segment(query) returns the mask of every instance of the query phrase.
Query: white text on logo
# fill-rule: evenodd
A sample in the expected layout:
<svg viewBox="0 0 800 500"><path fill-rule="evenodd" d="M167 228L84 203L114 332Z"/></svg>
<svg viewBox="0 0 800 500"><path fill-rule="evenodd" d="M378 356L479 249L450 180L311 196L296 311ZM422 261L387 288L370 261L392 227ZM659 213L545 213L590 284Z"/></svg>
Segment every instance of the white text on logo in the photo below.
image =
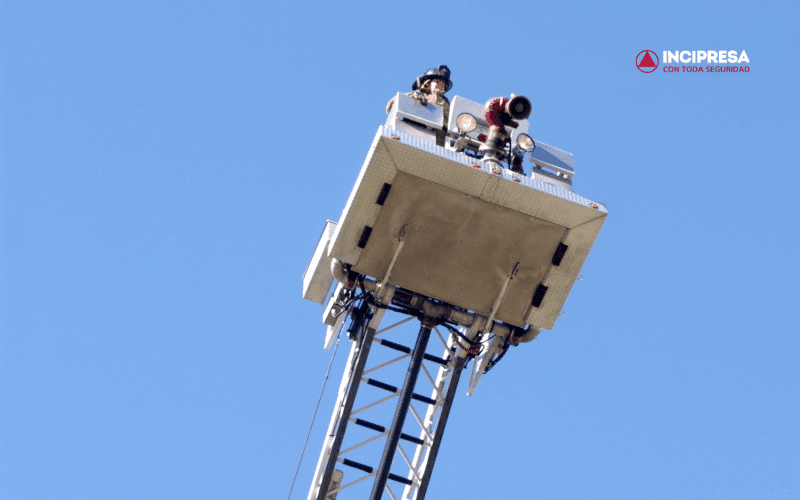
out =
<svg viewBox="0 0 800 500"><path fill-rule="evenodd" d="M701 63L705 62L712 63L724 63L737 64L750 62L744 50L737 56L737 51L663 51L663 56L662 60L665 64L681 62L684 63Z"/></svg>

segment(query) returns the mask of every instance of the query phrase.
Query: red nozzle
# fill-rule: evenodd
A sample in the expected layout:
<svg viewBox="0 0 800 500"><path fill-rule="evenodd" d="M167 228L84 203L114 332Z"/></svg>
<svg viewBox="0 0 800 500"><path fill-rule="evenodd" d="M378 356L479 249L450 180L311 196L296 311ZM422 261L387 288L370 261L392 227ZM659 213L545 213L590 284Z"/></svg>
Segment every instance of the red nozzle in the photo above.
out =
<svg viewBox="0 0 800 500"><path fill-rule="evenodd" d="M506 114L505 109L508 99L503 97L499 97L488 100L484 107L484 118L490 126L496 126L502 130L505 124L504 119Z"/></svg>

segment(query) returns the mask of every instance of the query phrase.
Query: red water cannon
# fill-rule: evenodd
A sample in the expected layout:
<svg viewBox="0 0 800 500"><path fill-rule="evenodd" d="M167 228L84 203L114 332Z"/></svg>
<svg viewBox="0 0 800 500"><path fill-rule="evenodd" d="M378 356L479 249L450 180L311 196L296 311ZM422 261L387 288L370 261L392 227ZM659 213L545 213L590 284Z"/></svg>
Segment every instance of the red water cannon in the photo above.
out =
<svg viewBox="0 0 800 500"><path fill-rule="evenodd" d="M511 98L499 97L491 99L483 106L484 117L489 126L489 132L480 150L484 155L484 159L500 164L500 154L503 149L507 138L506 127L517 128L520 124L515 120L523 120L529 118L532 108L530 100L523 96L516 96L512 94ZM521 161L521 157L518 162L514 162L516 167L521 170Z"/></svg>
<svg viewBox="0 0 800 500"><path fill-rule="evenodd" d="M495 98L488 100L484 107L484 118L491 127L496 127L502 130L506 126L513 128L517 128L519 124L514 120L523 120L529 118L532 108L532 104L525 96L513 96L509 99L504 97Z"/></svg>

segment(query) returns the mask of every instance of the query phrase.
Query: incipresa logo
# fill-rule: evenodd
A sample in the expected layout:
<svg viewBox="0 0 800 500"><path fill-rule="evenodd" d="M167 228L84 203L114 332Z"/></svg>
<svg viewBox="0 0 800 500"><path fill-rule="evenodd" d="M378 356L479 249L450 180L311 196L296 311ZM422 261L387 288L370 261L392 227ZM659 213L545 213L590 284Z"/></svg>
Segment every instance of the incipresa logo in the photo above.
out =
<svg viewBox="0 0 800 500"><path fill-rule="evenodd" d="M659 64L659 60L658 56L654 51L648 50L642 50L637 56L636 61L636 65L639 70L645 73L651 73L656 70Z"/></svg>
<svg viewBox="0 0 800 500"><path fill-rule="evenodd" d="M658 54L651 50L643 50L636 55L636 68L645 73L652 73L661 65L663 73L750 73L749 58L744 50L740 52L731 50L709 51L698 50L694 51L662 51L663 56L659 58Z"/></svg>

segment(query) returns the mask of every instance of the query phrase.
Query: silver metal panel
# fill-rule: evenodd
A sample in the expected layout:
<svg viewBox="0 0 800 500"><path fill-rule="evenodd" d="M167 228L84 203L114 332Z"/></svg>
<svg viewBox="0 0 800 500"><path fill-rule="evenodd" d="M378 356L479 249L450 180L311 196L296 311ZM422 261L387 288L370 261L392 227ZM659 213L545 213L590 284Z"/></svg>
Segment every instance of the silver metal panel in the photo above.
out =
<svg viewBox="0 0 800 500"><path fill-rule="evenodd" d="M392 271L391 283L485 315L499 294L502 283L517 261L520 268L498 310L497 319L519 326L529 323L539 328L551 329L607 213L605 206L554 185L479 162L463 154L447 150L432 143L381 127L378 132L338 226L331 247L330 255L354 265L354 270L381 279L396 248L400 227L407 225L403 248ZM553 252L562 238L570 247L560 267L549 265ZM531 308L529 302L542 279L549 290L540 308ZM377 205L376 201L384 182L393 185L384 206ZM365 225L373 230L364 250L356 247Z"/></svg>
<svg viewBox="0 0 800 500"><path fill-rule="evenodd" d="M567 152L544 143L534 140L536 146L534 151L530 153L531 161L539 167L550 168L571 178L574 176L573 159L573 155Z"/></svg>
<svg viewBox="0 0 800 500"><path fill-rule="evenodd" d="M395 99L395 103L397 110L397 117L407 118L434 129L442 129L444 122L443 107L429 103L424 106L416 99L403 93L398 93Z"/></svg>
<svg viewBox="0 0 800 500"><path fill-rule="evenodd" d="M331 272L331 258L328 253L328 244L334 233L337 224L329 220L326 224L313 255L307 267L303 277L303 298L322 305L325 301L333 281L333 276Z"/></svg>

